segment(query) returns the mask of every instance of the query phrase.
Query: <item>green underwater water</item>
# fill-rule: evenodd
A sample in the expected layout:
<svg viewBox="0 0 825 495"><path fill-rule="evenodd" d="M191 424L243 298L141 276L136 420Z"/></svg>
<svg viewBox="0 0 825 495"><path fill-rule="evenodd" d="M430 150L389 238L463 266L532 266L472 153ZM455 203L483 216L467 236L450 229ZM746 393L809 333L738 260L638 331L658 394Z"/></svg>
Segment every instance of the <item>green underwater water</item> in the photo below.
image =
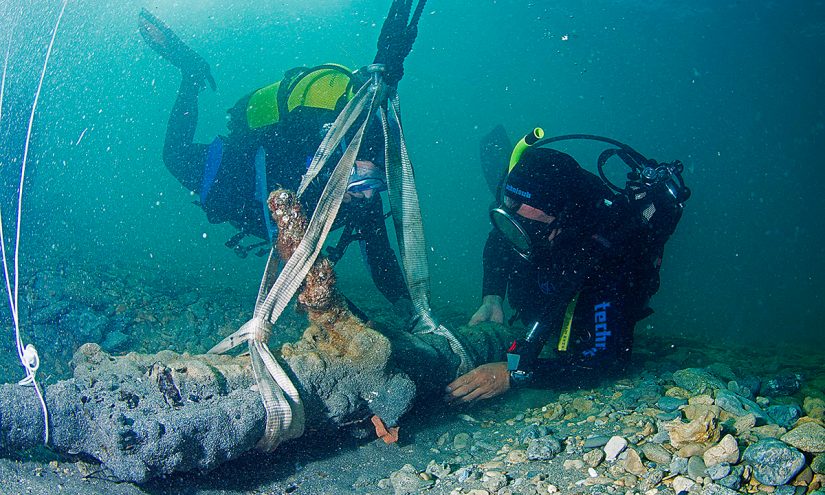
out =
<svg viewBox="0 0 825 495"><path fill-rule="evenodd" d="M680 159L687 165L686 180L693 191L682 221L666 251L661 290L652 303L657 313L639 325L639 332L746 343L823 341L819 308L824 300L822 154L825 138L824 76L825 7L822 2L650 1L429 1L420 25L420 33L399 88L411 157L415 166L429 248L434 308L470 315L479 301L482 247L489 228L487 210L492 199L481 173L477 148L480 137L501 122L513 138L539 124L551 135L581 132L612 136L661 161ZM225 130L225 110L248 91L278 80L287 68L333 61L354 67L371 62L379 29L389 2L376 0L202 1L112 1L70 0L58 35L35 121L24 204L21 271L29 273L62 264L113 267L125 277L151 274L182 287L230 288L252 308L265 259L240 259L222 245L235 232L227 225L210 225L190 194L163 167L161 155L165 127L180 75L142 42L135 26L141 6L161 17L211 63L219 91L201 93L197 141L206 142ZM4 221L11 230L19 160L27 116L58 2L12 0L0 6L0 47L10 46L7 92L0 127ZM343 290L362 298L377 294L354 248L339 265ZM575 145L567 149L592 171L598 149Z"/></svg>

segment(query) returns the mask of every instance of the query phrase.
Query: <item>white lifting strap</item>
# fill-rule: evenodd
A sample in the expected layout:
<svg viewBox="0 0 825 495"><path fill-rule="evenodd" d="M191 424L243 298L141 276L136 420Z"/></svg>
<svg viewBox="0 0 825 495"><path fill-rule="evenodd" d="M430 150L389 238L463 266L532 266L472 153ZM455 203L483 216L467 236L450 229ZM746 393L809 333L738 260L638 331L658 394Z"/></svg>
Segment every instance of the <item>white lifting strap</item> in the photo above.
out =
<svg viewBox="0 0 825 495"><path fill-rule="evenodd" d="M364 119L359 129L331 174L302 240L276 278L278 255L272 249L261 283L253 318L210 350L209 353L223 353L247 341L252 361L253 369L267 414L267 421L264 435L257 446L260 450L272 451L283 441L298 437L304 432L305 412L298 391L267 346L272 327L300 287L318 256L339 210L356 157L369 119ZM323 142L335 147L366 107L371 110L375 104L375 92L362 89L350 103L356 111L343 111L336 120ZM332 153L321 153L319 170Z"/></svg>

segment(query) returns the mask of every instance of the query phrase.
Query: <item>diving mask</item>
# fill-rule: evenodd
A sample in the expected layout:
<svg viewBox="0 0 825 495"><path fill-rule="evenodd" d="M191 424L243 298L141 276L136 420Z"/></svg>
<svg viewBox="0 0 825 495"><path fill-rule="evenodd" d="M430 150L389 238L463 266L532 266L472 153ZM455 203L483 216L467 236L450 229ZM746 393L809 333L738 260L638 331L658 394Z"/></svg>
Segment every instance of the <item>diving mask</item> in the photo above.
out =
<svg viewBox="0 0 825 495"><path fill-rule="evenodd" d="M371 161L362 160L358 160L353 167L347 188L347 191L351 193L362 193L368 191L380 192L386 190L387 188L383 171Z"/></svg>
<svg viewBox="0 0 825 495"><path fill-rule="evenodd" d="M510 207L506 203L490 211L490 218L493 225L505 238L519 255L527 261L531 261L537 245L547 239L551 229L550 223L527 218L517 213L517 208Z"/></svg>

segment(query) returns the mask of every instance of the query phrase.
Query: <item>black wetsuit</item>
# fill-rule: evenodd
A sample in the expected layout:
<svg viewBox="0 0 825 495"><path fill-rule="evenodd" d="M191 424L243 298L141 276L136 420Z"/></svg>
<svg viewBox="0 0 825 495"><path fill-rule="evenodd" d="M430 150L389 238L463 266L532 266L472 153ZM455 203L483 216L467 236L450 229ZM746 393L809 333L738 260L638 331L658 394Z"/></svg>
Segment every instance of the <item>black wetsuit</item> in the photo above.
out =
<svg viewBox="0 0 825 495"><path fill-rule="evenodd" d="M256 181L260 180L261 172L256 166L256 156L262 152L265 157L265 171L266 193L281 187L296 189L326 131L325 126L334 121L337 115L334 111L304 107L293 110L283 121L261 130L234 132L212 145L193 143L197 119L197 87L184 77L168 123L163 158L168 169L184 187L200 194L202 207L211 223L228 222L243 232L265 239L270 237L265 217L266 205L261 201ZM356 238L363 242L364 253L376 286L392 304L402 297L409 297L396 256L389 243L381 197L377 193L370 199L356 199L341 206L334 228L344 227L357 232ZM383 137L378 135L380 126L371 125L358 159L368 159L382 164ZM318 176L302 198L306 212L312 212L329 176ZM221 150L213 178L205 171L216 143ZM329 163L336 164L342 151L336 150Z"/></svg>
<svg viewBox="0 0 825 495"><path fill-rule="evenodd" d="M635 323L649 313L647 302L659 285L658 269L666 236L654 238L649 227L639 220L633 209L605 186L599 178L580 168L565 171L558 184L577 184L574 194L560 187L559 195L567 195L554 223L562 231L527 261L517 254L505 238L496 229L489 235L484 251L483 295L507 296L519 319L528 326L538 321L543 337L534 348L537 354L545 343L557 351L552 359L538 359L533 355L524 371L531 372L535 383L550 383L571 375L581 378L585 375L598 376L624 368L630 358ZM576 298L567 350L558 350L568 306Z"/></svg>

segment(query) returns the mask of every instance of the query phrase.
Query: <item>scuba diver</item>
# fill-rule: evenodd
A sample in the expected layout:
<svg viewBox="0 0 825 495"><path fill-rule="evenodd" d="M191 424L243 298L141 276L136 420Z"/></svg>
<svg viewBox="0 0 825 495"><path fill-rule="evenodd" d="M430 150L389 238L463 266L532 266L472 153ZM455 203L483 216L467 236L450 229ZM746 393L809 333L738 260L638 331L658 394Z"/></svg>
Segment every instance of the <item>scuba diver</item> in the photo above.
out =
<svg viewBox="0 0 825 495"><path fill-rule="evenodd" d="M500 167L487 177L492 190L498 190L499 203L489 212L493 227L483 250L482 304L470 320L470 326L486 321L504 323L503 300L506 294L515 313L509 324L519 319L528 328L525 338L513 341L506 351L507 361L484 364L447 385L446 400L452 403L470 402L500 395L514 386L529 384L544 385L567 379L593 379L623 371L630 359L635 323L652 313L647 301L659 289L659 272L665 243L673 233L681 217L684 203L691 195L682 178L682 162L661 163L646 158L628 146L611 139L588 135L572 135L543 139L543 132L539 127L522 139L512 152L509 167L499 174ZM616 146L602 152L598 160L598 176L583 169L573 157L546 145L570 139L594 140ZM610 181L604 170L606 162L614 156L630 168L624 189ZM501 153L501 138L503 129L497 128L481 150ZM543 350L546 343L554 350L548 358Z"/></svg>
<svg viewBox="0 0 825 495"><path fill-rule="evenodd" d="M198 94L208 85L214 91L216 86L209 64L157 17L143 8L139 18L139 31L149 46L181 71L182 79L167 126L162 159L169 172L186 188L196 193L210 223L228 222L240 231L225 244L243 258L255 250L261 256L276 238L277 229L268 212L266 201L269 192L280 187L296 190L326 133L342 109L369 75L364 68L354 72L341 65L331 64L289 69L282 80L247 94L228 110L228 136L217 136L210 144L193 142L198 116ZM410 316L412 305L396 256L389 242L380 192L385 190L384 143L380 122L371 122L352 173L343 205L333 228L344 228L338 244L327 248L327 256L336 263L350 242L358 240L376 286L401 315ZM420 0L411 16L412 0L394 0L381 30L374 64L383 64L383 79L394 89L403 75L403 63L417 35L417 25L427 0ZM302 199L305 211L313 211L329 176L321 174L313 180ZM263 240L245 245L241 242L249 235ZM331 159L338 161L347 145L343 144Z"/></svg>

